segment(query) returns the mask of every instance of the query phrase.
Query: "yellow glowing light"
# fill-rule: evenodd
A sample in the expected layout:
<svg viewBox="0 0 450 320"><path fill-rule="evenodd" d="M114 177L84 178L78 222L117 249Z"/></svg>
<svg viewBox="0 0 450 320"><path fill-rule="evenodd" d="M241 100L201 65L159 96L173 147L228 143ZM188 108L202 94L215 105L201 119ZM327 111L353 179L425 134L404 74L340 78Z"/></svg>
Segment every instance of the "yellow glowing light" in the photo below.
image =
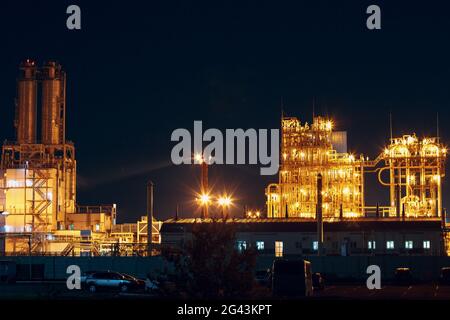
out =
<svg viewBox="0 0 450 320"><path fill-rule="evenodd" d="M416 138L415 138L412 136L408 136L406 140L406 142L409 146L410 145L416 142Z"/></svg>
<svg viewBox="0 0 450 320"><path fill-rule="evenodd" d="M223 197L219 197L218 202L219 205L223 207L227 207L231 205L232 203L232 199L228 196L221 196Z"/></svg>
<svg viewBox="0 0 450 320"><path fill-rule="evenodd" d="M350 188L348 187L344 187L342 191L344 195L346 195L350 194Z"/></svg>
<svg viewBox="0 0 450 320"><path fill-rule="evenodd" d="M434 174L433 179L436 183L440 183L441 178L440 175L435 175Z"/></svg>
<svg viewBox="0 0 450 320"><path fill-rule="evenodd" d="M349 155L349 157L348 157L350 161L354 161L355 160L355 156L353 155Z"/></svg>
<svg viewBox="0 0 450 320"><path fill-rule="evenodd" d="M333 125L332 121L327 121L326 124L326 129L330 131L332 130Z"/></svg>
<svg viewBox="0 0 450 320"><path fill-rule="evenodd" d="M352 218L356 218L360 215L358 213L354 212L348 212L344 214L346 216L344 217Z"/></svg>
<svg viewBox="0 0 450 320"><path fill-rule="evenodd" d="M195 154L194 158L196 161L196 162L201 164L202 162L203 164L203 156L201 154L197 153L198 154Z"/></svg>
<svg viewBox="0 0 450 320"><path fill-rule="evenodd" d="M210 201L210 196L207 194L202 194L199 198L200 203L203 205L207 205Z"/></svg>

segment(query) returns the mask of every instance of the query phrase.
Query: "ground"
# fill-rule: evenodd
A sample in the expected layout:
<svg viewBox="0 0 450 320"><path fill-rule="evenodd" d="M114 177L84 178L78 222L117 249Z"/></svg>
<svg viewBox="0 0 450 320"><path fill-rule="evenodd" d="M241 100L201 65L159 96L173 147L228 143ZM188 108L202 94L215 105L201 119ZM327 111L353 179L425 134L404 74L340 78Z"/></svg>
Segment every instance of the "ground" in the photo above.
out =
<svg viewBox="0 0 450 320"><path fill-rule="evenodd" d="M318 300L342 299L385 300L397 299L404 300L416 299L421 300L450 300L450 286L444 286L429 283L431 284L421 284L409 286L402 286L388 285L384 286L379 290L368 290L365 285L346 284L332 285L326 286L324 290L320 291L316 291L311 299ZM65 282L45 281L36 281L34 282L19 282L15 284L4 284L0 285L0 300L7 299L95 299L158 299L159 297L155 295L146 294L141 292L130 293L106 292L101 292L93 294L83 290L67 290Z"/></svg>

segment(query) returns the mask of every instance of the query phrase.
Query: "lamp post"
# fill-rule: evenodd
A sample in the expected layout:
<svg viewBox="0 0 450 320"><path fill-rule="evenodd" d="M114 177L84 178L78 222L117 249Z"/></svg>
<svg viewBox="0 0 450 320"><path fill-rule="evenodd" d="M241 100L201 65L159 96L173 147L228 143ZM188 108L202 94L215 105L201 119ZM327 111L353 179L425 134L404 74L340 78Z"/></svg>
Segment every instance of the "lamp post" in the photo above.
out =
<svg viewBox="0 0 450 320"><path fill-rule="evenodd" d="M208 211L208 207L211 200L210 201L210 196L206 193L202 193L198 199L202 209L202 214L201 218L203 219L207 218Z"/></svg>
<svg viewBox="0 0 450 320"><path fill-rule="evenodd" d="M224 195L226 196L223 196L219 197L218 201L217 201L219 206L221 207L221 211L222 219L226 218L225 217L225 209L228 209L229 207L232 203L232 199L228 196Z"/></svg>
<svg viewBox="0 0 450 320"><path fill-rule="evenodd" d="M201 198L204 197L208 196L208 199L202 199L204 200L208 200L205 202L209 202L208 189L209 189L208 184L208 163L206 162L202 154L196 154L194 158L195 162L196 163L201 165ZM208 207L205 203L202 207L202 218L207 218L208 216Z"/></svg>

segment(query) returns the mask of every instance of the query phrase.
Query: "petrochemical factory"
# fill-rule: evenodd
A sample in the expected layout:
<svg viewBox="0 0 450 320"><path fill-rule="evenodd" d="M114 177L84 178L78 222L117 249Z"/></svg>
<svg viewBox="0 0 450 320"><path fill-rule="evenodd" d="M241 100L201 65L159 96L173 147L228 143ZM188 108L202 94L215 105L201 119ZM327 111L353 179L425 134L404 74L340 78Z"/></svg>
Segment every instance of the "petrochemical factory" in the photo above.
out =
<svg viewBox="0 0 450 320"><path fill-rule="evenodd" d="M199 205L203 207L201 217L181 218L176 216L163 222L155 220L153 213L153 184L147 184L147 213L136 223L116 224L117 209L115 204L97 205L79 205L76 196L77 179L75 145L66 139L66 74L57 62L48 62L39 67L30 59L21 64L17 87L15 128L17 141L5 141L2 148L0 170L0 255L59 255L64 256L137 255L144 256L157 254L160 246L185 246L192 238L192 229L195 224L223 221L236 225L236 244L238 249L253 247L260 253L282 257L288 255L447 255L450 249L445 210L442 203L442 186L445 175L446 146L438 137L418 137L413 133L399 137L391 137L384 149L374 160L347 152L347 132L336 130L332 119L314 115L311 123L302 123L298 118L281 116L281 160L278 181L266 187L266 211L234 215L229 212L214 220L207 214L210 201L208 182L208 164L203 160ZM367 204L364 197L369 191L364 178L369 174L376 175L381 186L389 189L389 198L384 205L377 203ZM217 200L223 208L232 206L232 199L225 197ZM152 221L152 228L147 228L148 221Z"/></svg>
<svg viewBox="0 0 450 320"><path fill-rule="evenodd" d="M66 139L66 74L57 62L48 62L39 67L33 60L26 60L20 66L20 72L17 82L16 117L14 123L16 130L16 141L5 141L2 148L0 170L0 254L19 255L43 255L47 254L60 255L115 255L148 254L147 241L149 234L155 244L160 242L159 234L160 222L153 221L153 228L147 229L147 216L142 217L140 221L124 225L116 224L116 204L85 206L77 204L76 191L77 178L75 145ZM40 118L40 135L38 131L38 118ZM38 106L38 96L41 102Z"/></svg>

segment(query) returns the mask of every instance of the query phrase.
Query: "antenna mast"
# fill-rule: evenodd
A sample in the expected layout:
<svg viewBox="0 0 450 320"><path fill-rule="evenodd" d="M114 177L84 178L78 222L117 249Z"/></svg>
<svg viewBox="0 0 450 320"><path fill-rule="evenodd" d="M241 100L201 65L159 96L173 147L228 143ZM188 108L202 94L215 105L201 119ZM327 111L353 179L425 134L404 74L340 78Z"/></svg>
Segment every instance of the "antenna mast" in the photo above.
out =
<svg viewBox="0 0 450 320"><path fill-rule="evenodd" d="M390 137L392 143L393 135L392 120L392 113L391 110L389 114L390 128Z"/></svg>

